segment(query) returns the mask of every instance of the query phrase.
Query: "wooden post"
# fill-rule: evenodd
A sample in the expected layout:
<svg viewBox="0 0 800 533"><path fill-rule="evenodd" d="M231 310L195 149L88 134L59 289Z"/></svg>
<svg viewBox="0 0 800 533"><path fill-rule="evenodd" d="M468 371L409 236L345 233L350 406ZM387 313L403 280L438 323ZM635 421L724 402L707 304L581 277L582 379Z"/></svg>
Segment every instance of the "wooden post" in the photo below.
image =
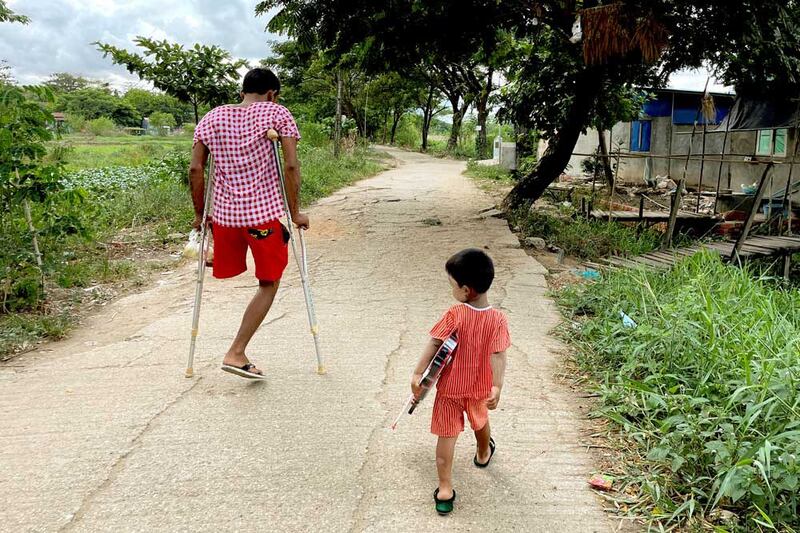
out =
<svg viewBox="0 0 800 533"><path fill-rule="evenodd" d="M640 198L639 210L638 215L640 224L643 220L644 202L645 201L644 196L643 194Z"/></svg>
<svg viewBox="0 0 800 533"><path fill-rule="evenodd" d="M788 235L792 235L792 217L791 194L791 189L793 173L796 158L800 144L800 128L795 128L794 135L794 143L793 154L789 164L789 168L786 187L782 204L781 219L778 234L782 234L782 229L783 213L788 210L787 224L788 226ZM798 109L798 115L800 115L800 109Z"/></svg>
<svg viewBox="0 0 800 533"><path fill-rule="evenodd" d="M748 236L766 189L767 178L771 173L774 165L771 161L765 169L760 182L755 196L753 205L748 216L741 234L737 240L731 253L730 261L738 260L741 249Z"/></svg>
<svg viewBox="0 0 800 533"><path fill-rule="evenodd" d="M684 189L686 179L685 176L679 181L673 200L670 212L670 217L665 242L665 248L671 248L677 221L677 215L680 208L682 197L682 193Z"/></svg>
<svg viewBox="0 0 800 533"><path fill-rule="evenodd" d="M784 257L784 278L789 281L791 269L791 254L786 254Z"/></svg>
<svg viewBox="0 0 800 533"><path fill-rule="evenodd" d="M620 155L621 147L618 147L617 154L616 162L616 166L613 180L611 185L611 189L609 210L609 214L608 221L611 222L612 220L612 214L614 210L613 201L614 193L618 177L620 164Z"/></svg>

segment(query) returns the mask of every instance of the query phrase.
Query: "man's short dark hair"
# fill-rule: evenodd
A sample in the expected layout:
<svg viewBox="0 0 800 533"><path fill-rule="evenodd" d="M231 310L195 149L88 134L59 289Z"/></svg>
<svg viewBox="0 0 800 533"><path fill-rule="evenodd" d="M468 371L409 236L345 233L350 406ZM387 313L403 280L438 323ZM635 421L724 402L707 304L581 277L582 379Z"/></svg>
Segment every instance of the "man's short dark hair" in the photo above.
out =
<svg viewBox="0 0 800 533"><path fill-rule="evenodd" d="M271 70L263 68L254 68L245 75L242 88L243 94L255 94L264 95L271 91L280 92L280 82L277 76Z"/></svg>
<svg viewBox="0 0 800 533"><path fill-rule="evenodd" d="M453 255L446 263L446 270L451 277L461 286L469 287L479 294L487 292L491 286L494 276L494 268L492 260L486 253L479 249L472 248L463 250Z"/></svg>

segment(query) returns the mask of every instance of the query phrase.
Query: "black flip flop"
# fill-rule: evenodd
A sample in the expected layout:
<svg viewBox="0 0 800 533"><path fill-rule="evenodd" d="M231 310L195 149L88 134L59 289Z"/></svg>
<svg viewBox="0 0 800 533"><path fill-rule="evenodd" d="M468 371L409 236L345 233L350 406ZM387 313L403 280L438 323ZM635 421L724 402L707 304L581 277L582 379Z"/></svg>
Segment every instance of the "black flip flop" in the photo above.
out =
<svg viewBox="0 0 800 533"><path fill-rule="evenodd" d="M437 513L443 516L448 514L452 512L453 508L453 504L457 495L454 489L453 494L451 498L447 500L441 500L438 498L439 488L437 488L434 493L435 506Z"/></svg>
<svg viewBox="0 0 800 533"><path fill-rule="evenodd" d="M476 467L483 468L487 468L495 452L496 446L494 439L490 437L490 443L489 441L490 451L490 456L486 463L478 463L477 452L475 455L473 461Z"/></svg>
<svg viewBox="0 0 800 533"><path fill-rule="evenodd" d="M256 368L255 364L249 363L240 367L224 364L221 366L221 370L244 378L257 380L261 380L266 379L266 376L250 371Z"/></svg>

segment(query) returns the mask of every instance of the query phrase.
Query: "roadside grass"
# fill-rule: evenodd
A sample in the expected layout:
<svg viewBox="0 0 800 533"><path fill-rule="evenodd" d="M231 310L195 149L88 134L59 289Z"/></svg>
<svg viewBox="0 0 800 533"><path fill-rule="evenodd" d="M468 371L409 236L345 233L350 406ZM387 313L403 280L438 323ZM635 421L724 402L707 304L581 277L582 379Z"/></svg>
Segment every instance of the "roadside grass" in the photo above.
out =
<svg viewBox="0 0 800 533"><path fill-rule="evenodd" d="M639 232L635 228L612 222L585 219L575 215L574 207L563 207L556 211L544 211L521 208L510 213L509 220L513 226L518 226L525 237L540 237L549 243L562 249L566 254L584 260L594 261L610 255L632 256L639 255L658 249L663 235L651 229L646 229Z"/></svg>
<svg viewBox="0 0 800 533"><path fill-rule="evenodd" d="M334 156L331 145L319 146L303 145L302 141L299 145L299 157L301 164L302 183L300 199L303 206L307 206L317 200L327 196L339 189L368 176L373 175L384 169L386 165L379 154L362 147L355 147L352 152L344 152L338 161Z"/></svg>
<svg viewBox="0 0 800 533"><path fill-rule="evenodd" d="M131 137L113 138L99 137L81 139L82 144L65 153L69 187L83 190L86 198L81 205L61 205L58 210L82 231L40 234L40 244L44 253L45 301L35 306L39 289L37 270L29 268L23 281L13 263L20 254L31 256L29 238L22 222L16 219L4 221L2 227L10 230L11 254L0 253L0 283L0 298L7 313L0 312L0 360L41 340L62 338L77 319L81 308L111 298L121 290L144 283L155 267L168 268L171 261L154 261L153 256L166 257L173 253L173 264L185 241L193 215L186 179L191 140L187 138ZM306 206L340 188L378 172L387 166L381 155L364 148L344 152L338 160L333 157L331 144L315 145L301 142L299 146L302 176L301 203ZM101 286L101 291L86 291Z"/></svg>
<svg viewBox="0 0 800 533"><path fill-rule="evenodd" d="M501 183L510 185L514 183L511 173L507 170L498 165L481 165L471 159L467 164L467 169L465 173L468 176L480 180Z"/></svg>
<svg viewBox="0 0 800 533"><path fill-rule="evenodd" d="M571 286L561 290L557 297L568 321L561 333L576 349L576 362L592 381L601 402L595 415L612 423L626 444L616 485L625 498L636 496L626 507L632 514L645 516L653 530L681 526L692 530L741 531L796 531L800 529L800 319L800 292L757 270L723 265L717 255L709 252L686 259L666 274L645 270L622 270L608 273L596 284ZM620 311L632 317L638 326L623 325Z"/></svg>

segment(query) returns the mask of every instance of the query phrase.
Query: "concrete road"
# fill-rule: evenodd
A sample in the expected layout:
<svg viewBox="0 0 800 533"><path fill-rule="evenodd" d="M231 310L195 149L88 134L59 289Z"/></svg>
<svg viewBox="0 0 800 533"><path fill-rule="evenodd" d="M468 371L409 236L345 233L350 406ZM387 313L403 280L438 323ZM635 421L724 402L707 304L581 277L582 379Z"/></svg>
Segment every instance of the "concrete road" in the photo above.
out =
<svg viewBox="0 0 800 533"><path fill-rule="evenodd" d="M191 264L165 277L148 290L110 304L69 339L0 365L0 531L35 531L492 531L585 532L614 530L586 483L593 466L581 445L580 419L571 392L556 382L559 344L547 334L559 319L554 305L546 296L544 269L522 251L503 221L478 217L493 201L462 175L463 163L394 151L400 166L340 192L314 206L309 237L310 264L329 375L318 377L296 269L291 262L276 304L252 343L249 355L270 377L265 383L251 383L224 373L217 368L256 285L251 272L229 281L207 281L195 379L183 378L194 290ZM496 262L497 276L490 300L508 314L513 341L502 402L491 418L498 450L488 470L473 467L474 441L470 432L459 441L454 471L458 499L454 514L444 519L433 512L432 493L436 486L433 437L429 432L430 400L393 432L387 428L408 394L408 379L433 323L452 302L443 264L449 255L466 246L485 247Z"/></svg>

